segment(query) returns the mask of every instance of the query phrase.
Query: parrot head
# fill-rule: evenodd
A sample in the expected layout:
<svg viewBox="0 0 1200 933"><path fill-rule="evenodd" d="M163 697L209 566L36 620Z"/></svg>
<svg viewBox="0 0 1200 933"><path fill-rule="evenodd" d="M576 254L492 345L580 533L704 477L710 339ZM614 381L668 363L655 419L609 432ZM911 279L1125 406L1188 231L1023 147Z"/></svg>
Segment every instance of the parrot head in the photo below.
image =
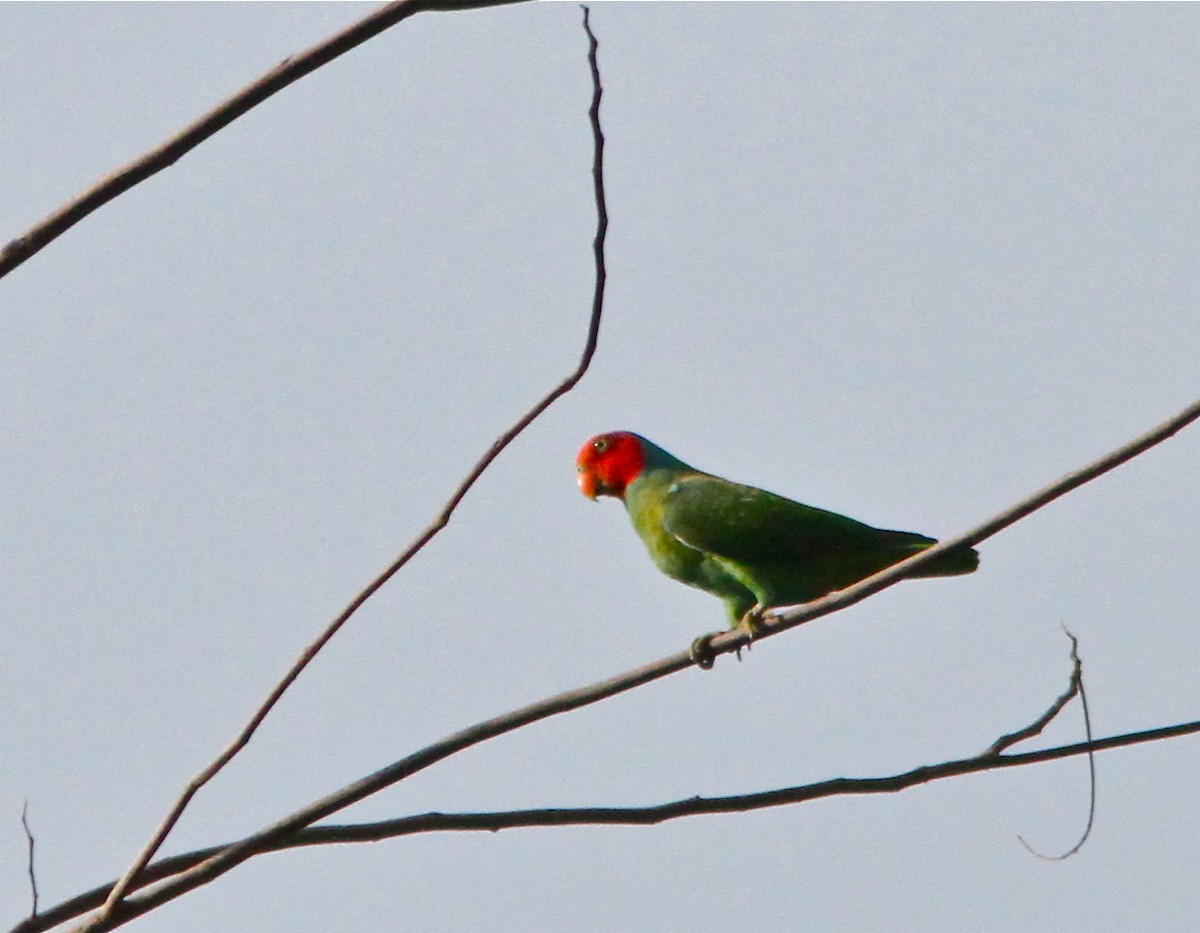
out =
<svg viewBox="0 0 1200 933"><path fill-rule="evenodd" d="M577 457L577 482L581 492L590 499L594 500L599 496L612 496L623 499L627 485L640 475L645 465L646 459L645 443L641 437L630 432L613 432L596 436L585 443Z"/></svg>

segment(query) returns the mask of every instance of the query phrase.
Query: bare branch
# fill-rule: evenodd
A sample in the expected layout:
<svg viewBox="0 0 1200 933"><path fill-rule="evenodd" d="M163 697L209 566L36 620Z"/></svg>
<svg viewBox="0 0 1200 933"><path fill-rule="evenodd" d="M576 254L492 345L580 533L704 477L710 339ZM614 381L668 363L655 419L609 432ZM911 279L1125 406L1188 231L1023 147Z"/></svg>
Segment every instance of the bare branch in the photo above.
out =
<svg viewBox="0 0 1200 933"><path fill-rule="evenodd" d="M364 603L401 569L443 529L466 494L505 448L553 403L572 389L584 376L597 349L607 275L604 250L608 222L603 173L603 155L604 141L599 116L602 89L596 56L598 44L588 22L588 11L584 7L584 27L589 39L588 59L593 81L593 93L589 114L594 140L592 175L597 216L597 228L593 242L595 280L591 311L584 349L576 368L495 441L456 488L438 516L390 565L357 594L343 610L301 654L236 736L208 765L191 779L171 810L110 894L100 917L110 913L160 848L195 794L217 774L247 745L259 726L286 691L312 660Z"/></svg>
<svg viewBox="0 0 1200 933"><path fill-rule="evenodd" d="M987 755L997 755L1017 743L1040 734L1070 700L1082 690L1082 664L1077 652L1077 641L1074 636L1066 632L1072 643L1071 657L1073 664L1073 671L1067 688L1038 719L1026 726L1013 732L1001 736L982 754ZM1090 724L1086 736L1091 741Z"/></svg>
<svg viewBox="0 0 1200 933"><path fill-rule="evenodd" d="M827 797L897 792L916 785L974 773L1028 765L1200 732L1200 720L1156 729L1122 734L1078 744L1001 756L988 750L973 757L918 768L890 776L870 778L838 778L818 783L751 794L708 798L695 797L646 807L600 807L537 809L468 813L429 813L372 823L308 827L262 844L260 853L310 846L372 842L429 832L473 831L496 832L504 829L590 825L652 825L688 816L741 812L802 803ZM40 933L102 905L111 886L105 885L76 897L14 927L11 933ZM213 858L217 854L252 841L247 839L166 858L149 866L136 882L138 888L168 879Z"/></svg>
<svg viewBox="0 0 1200 933"><path fill-rule="evenodd" d="M477 8L518 2L522 0L400 0L381 7L344 30L297 55L290 57L163 143L100 180L0 249L0 279L90 214L134 186L166 168L223 128L282 89L417 12Z"/></svg>
<svg viewBox="0 0 1200 933"><path fill-rule="evenodd" d="M27 842L27 868L31 891L31 908L30 919L36 918L38 913L39 897L35 866L35 840L28 821L28 802L24 801L22 809L21 822Z"/></svg>
<svg viewBox="0 0 1200 933"><path fill-rule="evenodd" d="M971 757L920 767L891 776L864 778L837 778L813 784L742 795L708 798L696 797L645 807L615 808L566 808L505 811L490 813L431 813L375 823L338 826L310 827L295 836L295 845L308 845L372 841L419 833L456 830L490 831L521 827L579 825L651 825L686 816L743 812L806 802L827 797L897 792L920 784L980 772L1023 766L1200 732L1200 720L1157 729L1118 735L1087 742L1007 755L994 755L986 752Z"/></svg>

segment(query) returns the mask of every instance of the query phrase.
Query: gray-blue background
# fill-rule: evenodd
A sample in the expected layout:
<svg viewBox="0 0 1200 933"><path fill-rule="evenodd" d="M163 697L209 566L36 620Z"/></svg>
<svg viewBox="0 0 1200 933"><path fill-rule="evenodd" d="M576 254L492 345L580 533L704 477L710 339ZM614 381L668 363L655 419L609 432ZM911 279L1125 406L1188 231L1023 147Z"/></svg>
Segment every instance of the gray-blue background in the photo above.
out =
<svg viewBox="0 0 1200 933"><path fill-rule="evenodd" d="M573 455L593 432L636 429L697 466L889 527L954 534L1172 414L1200 394L1200 11L1194 6L599 5L593 12L605 82L610 286L600 350L586 381L517 442L471 493L447 531L359 615L293 688L246 753L197 800L167 847L170 852L239 836L456 728L679 649L724 618L718 602L657 575L614 502L591 505L574 489ZM592 290L589 85L577 6L556 4L416 17L283 92L166 171L88 219L0 284L0 904L13 923L27 907L21 801L29 800L44 904L119 874L189 777L229 739L303 645L434 516L450 489L493 438L576 362ZM723 662L474 749L350 812L357 820L436 810L640 804L894 771L974 752L1037 715L1067 683L1066 624L1080 637L1096 728L1101 735L1197 717L1200 428L988 541L977 576L909 584ZM1199 912L1200 744L1193 737L1101 756L1096 832L1077 858L1055 865L1028 855L1016 835L1049 853L1070 847L1084 826L1088 788L1084 760L959 779L902 793L637 829L586 828L425 837L264 857L139 923L141 930L1006 930L1191 929ZM156 143L265 70L370 9L359 5L12 5L0 7L0 237L14 236L87 184ZM1082 737L1075 708L1046 732L1049 743Z"/></svg>

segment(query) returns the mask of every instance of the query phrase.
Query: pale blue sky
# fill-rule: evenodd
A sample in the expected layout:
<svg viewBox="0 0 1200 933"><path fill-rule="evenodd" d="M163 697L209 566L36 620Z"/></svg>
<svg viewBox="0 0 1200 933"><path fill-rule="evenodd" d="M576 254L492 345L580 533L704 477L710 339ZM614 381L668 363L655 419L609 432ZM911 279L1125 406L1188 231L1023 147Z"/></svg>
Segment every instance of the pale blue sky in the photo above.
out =
<svg viewBox="0 0 1200 933"><path fill-rule="evenodd" d="M450 731L677 650L724 619L720 603L656 574L617 504L579 497L572 460L583 439L604 429L636 429L696 466L884 526L953 535L1160 421L1200 396L1200 9L1192 5L598 5L611 225L607 313L593 371L498 460L435 543L376 598L299 681L246 753L194 803L168 852L240 836ZM227 741L303 645L419 531L490 441L576 363L592 295L589 82L577 5L547 4L415 17L273 98L162 174L102 209L0 283L0 734L0 906L13 924L28 905L20 805L29 800L44 905L120 874L187 779ZM976 576L908 584L725 661L476 748L347 813L357 820L436 810L640 804L897 771L975 752L1034 717L1064 688L1070 665L1062 623L1079 636L1098 735L1195 718L1200 629L1200 429L1196 428L986 543ZM1186 930L1199 913L1195 738L1101 755L1096 831L1078 857L1052 865L1028 855L1016 835L1051 853L1071 846L1087 818L1084 760L959 779L906 792L638 829L584 828L430 837L265 857L138 923L141 931L494 930ZM6 239L274 65L371 9L357 4L4 5L0 10L0 238ZM1075 707L1047 731L1046 743L1082 737Z"/></svg>

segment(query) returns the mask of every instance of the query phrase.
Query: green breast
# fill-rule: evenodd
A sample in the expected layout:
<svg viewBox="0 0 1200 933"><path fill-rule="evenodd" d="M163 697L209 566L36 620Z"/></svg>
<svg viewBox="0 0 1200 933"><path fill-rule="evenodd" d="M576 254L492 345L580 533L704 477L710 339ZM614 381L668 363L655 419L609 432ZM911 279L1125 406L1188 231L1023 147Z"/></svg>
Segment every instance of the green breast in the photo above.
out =
<svg viewBox="0 0 1200 933"><path fill-rule="evenodd" d="M664 505L668 489L681 478L675 470L656 470L647 472L630 484L626 491L625 504L635 529L657 567L666 575L685 584L704 590L734 603L742 613L756 602L753 595L705 552L689 547L667 532L663 526Z"/></svg>

